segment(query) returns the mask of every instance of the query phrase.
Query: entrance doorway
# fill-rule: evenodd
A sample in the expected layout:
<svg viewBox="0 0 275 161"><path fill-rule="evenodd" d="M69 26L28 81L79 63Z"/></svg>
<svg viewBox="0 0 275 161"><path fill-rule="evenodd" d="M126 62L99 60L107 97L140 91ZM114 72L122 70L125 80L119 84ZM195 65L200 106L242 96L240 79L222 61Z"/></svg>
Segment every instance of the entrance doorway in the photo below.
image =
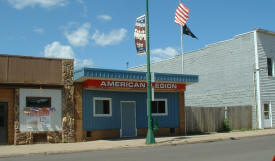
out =
<svg viewBox="0 0 275 161"><path fill-rule="evenodd" d="M121 133L121 137L135 137L137 136L136 121L136 102L134 101L121 101Z"/></svg>
<svg viewBox="0 0 275 161"><path fill-rule="evenodd" d="M272 126L272 120L271 109L271 105L270 103L268 104L264 104L263 112L264 116L263 114L264 119L263 120L264 128L271 128Z"/></svg>
<svg viewBox="0 0 275 161"><path fill-rule="evenodd" d="M8 103L0 102L0 144L7 144L8 142Z"/></svg>

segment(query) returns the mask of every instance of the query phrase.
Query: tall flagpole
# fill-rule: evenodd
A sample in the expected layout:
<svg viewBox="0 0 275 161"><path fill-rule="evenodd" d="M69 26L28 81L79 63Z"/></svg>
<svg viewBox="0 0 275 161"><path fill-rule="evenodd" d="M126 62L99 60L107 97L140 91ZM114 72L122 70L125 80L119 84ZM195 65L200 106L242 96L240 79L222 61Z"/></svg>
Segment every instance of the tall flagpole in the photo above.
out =
<svg viewBox="0 0 275 161"><path fill-rule="evenodd" d="M183 75L184 73L184 63L183 56L184 52L183 39L183 26L180 26L181 33L180 31L181 35L181 57L182 61L181 64L182 66L181 71ZM179 5L181 2L181 0L179 0Z"/></svg>
<svg viewBox="0 0 275 161"><path fill-rule="evenodd" d="M150 47L149 24L149 5L148 0L146 0L146 45L147 63L147 108L148 124L148 128L146 140L146 144L153 144L155 143L155 139L152 127L152 97L151 80L150 62Z"/></svg>
<svg viewBox="0 0 275 161"><path fill-rule="evenodd" d="M184 74L184 63L183 56L184 52L183 39L183 26L180 26L181 32L181 53L182 63L181 61L182 65L182 69L180 70L182 70L182 74Z"/></svg>

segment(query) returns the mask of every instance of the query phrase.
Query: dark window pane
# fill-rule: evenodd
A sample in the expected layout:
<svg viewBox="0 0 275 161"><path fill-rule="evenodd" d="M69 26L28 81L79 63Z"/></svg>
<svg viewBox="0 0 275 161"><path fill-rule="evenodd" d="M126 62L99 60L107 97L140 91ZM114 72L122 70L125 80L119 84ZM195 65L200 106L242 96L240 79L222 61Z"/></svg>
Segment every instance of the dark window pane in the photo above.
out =
<svg viewBox="0 0 275 161"><path fill-rule="evenodd" d="M95 100L95 114L110 114L110 101L108 100Z"/></svg>
<svg viewBox="0 0 275 161"><path fill-rule="evenodd" d="M104 110L104 114L110 114L110 109L109 106L110 108L109 101L110 100L104 100L103 102Z"/></svg>
<svg viewBox="0 0 275 161"><path fill-rule="evenodd" d="M26 106L29 107L51 107L51 98L47 97L26 97Z"/></svg>
<svg viewBox="0 0 275 161"><path fill-rule="evenodd" d="M152 113L158 113L158 110L157 101L152 101Z"/></svg>
<svg viewBox="0 0 275 161"><path fill-rule="evenodd" d="M272 76L272 59L271 58L267 58L267 66L268 72L268 76Z"/></svg>
<svg viewBox="0 0 275 161"><path fill-rule="evenodd" d="M4 114L5 112L5 107L0 105L0 114Z"/></svg>
<svg viewBox="0 0 275 161"><path fill-rule="evenodd" d="M159 101L158 104L158 112L161 113L165 113L166 112L165 109L165 101Z"/></svg>
<svg viewBox="0 0 275 161"><path fill-rule="evenodd" d="M95 100L95 113L98 114L103 114L103 102L100 100Z"/></svg>
<svg viewBox="0 0 275 161"><path fill-rule="evenodd" d="M2 116L0 116L0 127L4 127L4 117Z"/></svg>
<svg viewBox="0 0 275 161"><path fill-rule="evenodd" d="M166 113L165 102L166 101L152 101L152 113L157 114L161 114Z"/></svg>
<svg viewBox="0 0 275 161"><path fill-rule="evenodd" d="M269 111L269 105L268 104L264 104L264 111Z"/></svg>

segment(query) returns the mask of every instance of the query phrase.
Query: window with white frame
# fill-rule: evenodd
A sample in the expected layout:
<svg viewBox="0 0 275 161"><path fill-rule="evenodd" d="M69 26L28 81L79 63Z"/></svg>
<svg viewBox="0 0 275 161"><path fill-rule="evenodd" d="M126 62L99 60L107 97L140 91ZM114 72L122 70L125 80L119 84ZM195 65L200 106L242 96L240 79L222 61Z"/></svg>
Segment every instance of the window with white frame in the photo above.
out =
<svg viewBox="0 0 275 161"><path fill-rule="evenodd" d="M93 115L96 117L108 117L112 116L112 99L110 98L104 98L94 97L93 102L94 107L93 110Z"/></svg>
<svg viewBox="0 0 275 161"><path fill-rule="evenodd" d="M274 63L272 58L267 58L267 70L268 76L274 76Z"/></svg>
<svg viewBox="0 0 275 161"><path fill-rule="evenodd" d="M270 120L270 104L264 104L264 119L268 120L269 118Z"/></svg>
<svg viewBox="0 0 275 161"><path fill-rule="evenodd" d="M168 115L167 99L154 99L156 100L152 101L152 115L155 116L159 116Z"/></svg>

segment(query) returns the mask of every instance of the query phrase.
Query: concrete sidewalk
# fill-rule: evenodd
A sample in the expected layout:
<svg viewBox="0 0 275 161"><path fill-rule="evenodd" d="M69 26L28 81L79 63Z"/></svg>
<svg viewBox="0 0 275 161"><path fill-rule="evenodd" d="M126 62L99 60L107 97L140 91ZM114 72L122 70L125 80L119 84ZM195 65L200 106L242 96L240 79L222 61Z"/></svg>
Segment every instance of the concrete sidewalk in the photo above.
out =
<svg viewBox="0 0 275 161"><path fill-rule="evenodd" d="M266 130L257 130L241 132L219 133L212 134L206 135L184 136L168 137L164 137L156 138L157 144L151 145L145 145L145 139L143 138L123 140L102 140L87 142L70 143L48 144L21 145L13 146L15 145L9 146L0 146L0 157L8 157L25 155L44 154L51 154L66 153L79 152L99 150L115 149L124 148L150 147L165 145L170 145L185 144L206 142L210 142L224 140L235 139L239 139L249 137L265 136L270 135L275 135L275 129L268 129Z"/></svg>

